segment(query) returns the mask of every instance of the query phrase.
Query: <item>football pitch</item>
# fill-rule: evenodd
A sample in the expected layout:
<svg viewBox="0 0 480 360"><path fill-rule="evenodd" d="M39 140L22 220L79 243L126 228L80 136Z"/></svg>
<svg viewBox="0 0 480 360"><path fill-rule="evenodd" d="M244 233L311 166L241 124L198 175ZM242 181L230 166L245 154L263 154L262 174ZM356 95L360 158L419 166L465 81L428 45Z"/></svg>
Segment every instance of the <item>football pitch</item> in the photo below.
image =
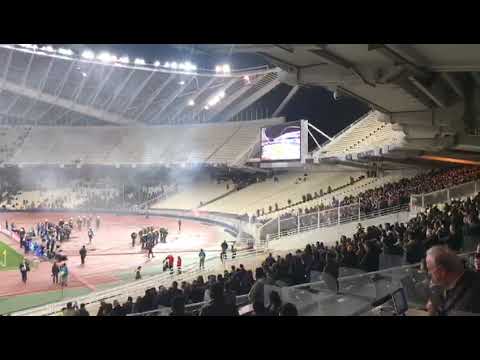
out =
<svg viewBox="0 0 480 360"><path fill-rule="evenodd" d="M23 256L7 245L0 241L0 271L7 270L17 269L22 261L23 260Z"/></svg>

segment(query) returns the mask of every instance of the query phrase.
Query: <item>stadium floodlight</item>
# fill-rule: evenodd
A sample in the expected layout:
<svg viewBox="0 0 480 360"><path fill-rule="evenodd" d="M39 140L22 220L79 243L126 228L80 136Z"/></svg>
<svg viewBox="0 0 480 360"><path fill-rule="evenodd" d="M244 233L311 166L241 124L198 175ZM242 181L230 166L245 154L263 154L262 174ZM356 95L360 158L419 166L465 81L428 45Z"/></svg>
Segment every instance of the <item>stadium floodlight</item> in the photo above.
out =
<svg viewBox="0 0 480 360"><path fill-rule="evenodd" d="M140 58L136 58L134 61L134 64L137 65L145 65L145 60Z"/></svg>
<svg viewBox="0 0 480 360"><path fill-rule="evenodd" d="M185 64L184 63L180 63L179 65L178 63L178 69L183 70L185 70Z"/></svg>
<svg viewBox="0 0 480 360"><path fill-rule="evenodd" d="M188 102L189 107L190 106L194 106L195 105L195 101L192 99L191 98Z"/></svg>
<svg viewBox="0 0 480 360"><path fill-rule="evenodd" d="M101 52L97 57L97 59L103 62L110 63L108 62L112 62L116 60L116 57L111 55L107 52Z"/></svg>
<svg viewBox="0 0 480 360"><path fill-rule="evenodd" d="M168 62L167 61L164 65L165 68L170 68L170 63Z"/></svg>
<svg viewBox="0 0 480 360"><path fill-rule="evenodd" d="M172 62L171 64L171 68L175 70L178 68L178 64L176 62Z"/></svg>
<svg viewBox="0 0 480 360"><path fill-rule="evenodd" d="M124 57L120 57L118 60L119 62L124 64L128 64L130 60L128 56L122 56Z"/></svg>
<svg viewBox="0 0 480 360"><path fill-rule="evenodd" d="M224 64L222 67L223 74L224 73L230 73L231 71L230 65L228 64Z"/></svg>
<svg viewBox="0 0 480 360"><path fill-rule="evenodd" d="M156 67L159 67L160 66L160 62L159 61L155 61L153 65Z"/></svg>
<svg viewBox="0 0 480 360"><path fill-rule="evenodd" d="M192 71L194 66L191 62L187 61L185 64L185 70L188 71Z"/></svg>
<svg viewBox="0 0 480 360"><path fill-rule="evenodd" d="M59 54L67 56L72 56L74 54L72 50L70 49L59 48L58 51Z"/></svg>
<svg viewBox="0 0 480 360"><path fill-rule="evenodd" d="M86 51L83 51L81 55L83 59L84 58L89 60L93 60L95 57L95 53L89 50L84 50Z"/></svg>
<svg viewBox="0 0 480 360"><path fill-rule="evenodd" d="M218 65L215 67L215 72L218 73L222 72L222 66Z"/></svg>
<svg viewBox="0 0 480 360"><path fill-rule="evenodd" d="M52 46L48 45L49 46L45 46L40 49L47 52L55 52L55 50Z"/></svg>

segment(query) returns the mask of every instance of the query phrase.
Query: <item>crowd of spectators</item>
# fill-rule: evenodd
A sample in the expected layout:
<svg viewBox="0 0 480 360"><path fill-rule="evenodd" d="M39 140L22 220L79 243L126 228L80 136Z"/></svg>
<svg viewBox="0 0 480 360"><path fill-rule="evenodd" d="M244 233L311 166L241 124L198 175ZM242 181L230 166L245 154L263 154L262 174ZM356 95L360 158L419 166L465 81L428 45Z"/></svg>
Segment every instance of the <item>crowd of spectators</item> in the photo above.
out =
<svg viewBox="0 0 480 360"><path fill-rule="evenodd" d="M472 199L468 197L465 201L455 200L448 204L444 204L442 209L436 206L428 208L406 223L385 224L376 226L370 226L365 229L359 224L357 230L352 237L342 236L332 247L325 246L320 242L307 245L304 250L275 259L270 255L262 265L268 282L278 286L289 286L309 282L312 271L327 272L338 279L338 269L342 267L359 269L367 272L378 271L380 267L380 255L384 258L383 267L388 267L405 263L412 264L420 262L425 256L427 250L436 245L446 245L455 252L473 250L480 233L480 192ZM398 262L388 261L396 258Z"/></svg>
<svg viewBox="0 0 480 360"><path fill-rule="evenodd" d="M436 245L446 245L455 252L473 250L476 245L472 239L477 239L480 232L480 193L472 198L468 198L464 201L456 200L441 207L433 206L405 223L381 224L365 228L359 223L355 233L350 237L343 235L333 246L326 246L321 242L307 245L304 250L298 250L283 257L270 254L256 271L246 270L242 264L237 268L232 265L230 271L225 270L223 274L208 276L206 282L202 275L191 283L184 281L179 285L175 280L168 289L162 286L146 290L144 297L138 297L134 303L131 297L122 305L116 300L112 305L103 301L97 315L102 316L113 316L132 314L155 310L160 307L171 308L171 315L197 315L197 312L186 311L186 305L207 302L199 311L199 315L239 315L235 305L237 296L246 294L253 305L254 315L278 315L282 306L277 294L271 293L269 309L263 306L263 285L267 284L281 287L309 283L314 272L328 274L334 281L334 290L340 291L338 280L341 267L357 269L367 272L379 271L380 267L380 256L401 258L401 263L415 264L423 260L428 249ZM384 267L392 267L393 263L383 262Z"/></svg>
<svg viewBox="0 0 480 360"><path fill-rule="evenodd" d="M115 299L112 304L102 300L96 316L123 316L161 309L167 310L168 315L177 316L195 315L204 316L239 316L236 296L247 295L249 299L254 299L264 290L259 288L258 284L262 282L261 268L257 268L255 280L251 270L246 270L241 263L238 268L232 265L230 271L225 270L223 274L209 275L206 281L202 275L192 282L182 281L180 285L174 280L169 288L163 286L147 289L144 296L138 296L134 302L132 297L128 297L127 301L122 304ZM282 305L278 292L271 296L269 309L256 305L250 313L252 315L291 315L295 312L291 304ZM193 307L188 310L188 305L203 303L200 307Z"/></svg>
<svg viewBox="0 0 480 360"><path fill-rule="evenodd" d="M301 204L307 203L310 201L320 198L325 195L342 189L346 187L354 184L364 179L366 177L362 175L356 179L351 176L348 183L333 188L330 186L328 186L325 192L322 188L317 192L302 194L301 199L294 202L290 199L287 200L287 206L280 207L277 202L272 205L269 205L267 209L264 208L256 210L256 216L259 217L263 216L267 214L271 214L280 211L291 208L296 207ZM301 207L297 210L307 213L319 211L319 206L312 207L305 207L304 211ZM303 177L296 178L294 185L303 183L301 182L306 182L308 178L308 174L305 173ZM273 177L273 182L279 182L279 179L277 177ZM323 203L321 206L323 207Z"/></svg>
<svg viewBox="0 0 480 360"><path fill-rule="evenodd" d="M329 224L334 224L338 223L338 214L336 209L340 207L340 220L353 216L359 215L357 213L367 214L387 208L396 206L409 204L410 200L410 195L415 194L427 193L451 187L471 181L480 179L480 167L456 167L450 168L435 169L429 172L421 174L411 178L404 178L399 181L385 184L381 187L370 189L359 194L345 197L341 200L333 197L332 202L328 205L321 204L311 208L299 209L285 213L280 216L280 220L290 220L282 225L282 231L297 227L300 220L300 226L306 226L317 223L317 212L328 210L336 210L329 212L321 213L320 219L320 223ZM262 219L261 223L266 223L272 219ZM301 216L306 214L315 214L309 217Z"/></svg>

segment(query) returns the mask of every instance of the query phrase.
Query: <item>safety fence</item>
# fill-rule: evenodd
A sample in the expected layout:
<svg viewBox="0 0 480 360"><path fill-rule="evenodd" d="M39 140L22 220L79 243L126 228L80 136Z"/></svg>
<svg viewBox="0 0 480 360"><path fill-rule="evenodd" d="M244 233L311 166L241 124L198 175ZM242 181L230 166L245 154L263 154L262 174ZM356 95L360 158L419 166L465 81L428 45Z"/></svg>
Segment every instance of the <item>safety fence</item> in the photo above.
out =
<svg viewBox="0 0 480 360"><path fill-rule="evenodd" d="M278 217L264 224L258 231L258 238L260 243L263 243L281 238L282 237L289 236L326 227L330 227L352 222L359 222L368 219L396 213L409 210L409 204L404 204L382 209L376 210L369 212L365 212L360 208L359 204L353 204L316 212L284 218Z"/></svg>
<svg viewBox="0 0 480 360"><path fill-rule="evenodd" d="M411 195L410 200L410 207L413 213L422 211L426 208L434 205L447 203L453 200L460 199L464 199L465 197L477 194L480 190L480 180L476 180L462 184L437 191L429 193Z"/></svg>

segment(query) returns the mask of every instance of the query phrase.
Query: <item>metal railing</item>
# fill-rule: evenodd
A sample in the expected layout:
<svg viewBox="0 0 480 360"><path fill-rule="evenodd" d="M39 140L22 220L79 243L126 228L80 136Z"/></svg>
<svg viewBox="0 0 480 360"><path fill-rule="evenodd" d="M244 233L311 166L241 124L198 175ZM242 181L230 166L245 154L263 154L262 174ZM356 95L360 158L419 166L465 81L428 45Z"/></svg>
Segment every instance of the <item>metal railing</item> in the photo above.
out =
<svg viewBox="0 0 480 360"><path fill-rule="evenodd" d="M343 206L307 214L295 216L283 219L279 217L267 223L259 229L257 237L260 243L278 239L282 237L289 236L326 227L330 227L353 222L358 222L372 218L401 212L409 210L409 204L404 204L382 209L376 210L366 213L360 208L359 204L353 204L351 205Z"/></svg>
<svg viewBox="0 0 480 360"><path fill-rule="evenodd" d="M426 208L434 205L446 203L452 200L457 199L462 199L468 196L477 194L480 190L480 180L476 180L444 189L436 191L429 193L419 194L415 194L410 196L410 207L413 212L421 211Z"/></svg>

